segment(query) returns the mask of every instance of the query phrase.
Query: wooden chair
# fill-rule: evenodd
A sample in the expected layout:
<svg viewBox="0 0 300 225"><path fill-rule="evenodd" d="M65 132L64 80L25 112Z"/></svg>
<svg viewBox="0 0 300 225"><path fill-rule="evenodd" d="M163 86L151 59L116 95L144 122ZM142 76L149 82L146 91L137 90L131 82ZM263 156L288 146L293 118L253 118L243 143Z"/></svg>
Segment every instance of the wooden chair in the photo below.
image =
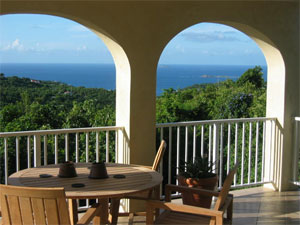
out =
<svg viewBox="0 0 300 225"><path fill-rule="evenodd" d="M155 223L158 224L200 224L219 225L224 224L224 220L223 216L226 210L227 212L227 216L226 220L228 221L232 220L233 195L228 194L235 174L239 165L237 163L229 173L226 179L220 192L211 191L200 189L186 187L173 185L167 185L165 190L166 194L166 202L164 202L153 200L149 200L147 203L147 207L146 224L153 224L154 209L164 209L164 212L156 218ZM213 196L217 197L217 200L214 209L210 209L187 205L177 204L171 203L171 191L186 192L193 193L206 196Z"/></svg>
<svg viewBox="0 0 300 225"><path fill-rule="evenodd" d="M23 187L7 185L0 185L0 194L2 217L2 223L5 225L15 225L24 224L28 225L33 224L70 224L70 218L65 195L64 188L43 188ZM99 213L99 208L95 205L90 208L77 224L89 224L95 215Z"/></svg>
<svg viewBox="0 0 300 225"><path fill-rule="evenodd" d="M141 200L145 201L150 199L152 198L159 199L160 195L160 191L159 186L158 186L153 189L140 193L129 195L125 196L124 198L137 200ZM159 166L164 154L167 145L165 141L163 139L160 144L159 148L157 152L152 166L144 166L146 167L153 170L158 171ZM146 212L130 212L129 214L127 213L120 213L119 216L129 216L129 224L132 224L134 216L146 216Z"/></svg>

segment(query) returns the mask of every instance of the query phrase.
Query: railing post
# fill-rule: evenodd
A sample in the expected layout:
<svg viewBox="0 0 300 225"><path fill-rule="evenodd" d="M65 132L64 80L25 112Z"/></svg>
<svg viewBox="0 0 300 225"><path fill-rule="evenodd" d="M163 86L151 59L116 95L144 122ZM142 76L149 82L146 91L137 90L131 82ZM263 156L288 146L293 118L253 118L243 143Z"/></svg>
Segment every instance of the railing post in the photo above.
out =
<svg viewBox="0 0 300 225"><path fill-rule="evenodd" d="M58 164L58 136L59 135L55 134L54 138L55 142L54 140L54 145L55 159L55 164Z"/></svg>
<svg viewBox="0 0 300 225"><path fill-rule="evenodd" d="M106 131L106 160L105 160L108 164L109 160L109 131Z"/></svg>
<svg viewBox="0 0 300 225"><path fill-rule="evenodd" d="M201 157L205 156L204 155L204 125L201 125Z"/></svg>
<svg viewBox="0 0 300 225"><path fill-rule="evenodd" d="M172 173L171 175L172 165L172 127L169 127L169 141L168 146L169 144L169 150L168 165L168 184L171 184L171 179Z"/></svg>
<svg viewBox="0 0 300 225"><path fill-rule="evenodd" d="M275 184L273 179L274 169L274 164L275 144L275 137L274 133L275 129L275 124L274 120L270 120L269 123L266 124L265 150L264 159L264 175L263 182L265 183L272 182L272 184L265 184L264 186L275 190L276 189Z"/></svg>
<svg viewBox="0 0 300 225"><path fill-rule="evenodd" d="M219 124L215 123L213 129L213 157L212 161L213 165L213 169L215 172L215 173L219 174L219 140L220 136L219 129Z"/></svg>
<svg viewBox="0 0 300 225"><path fill-rule="evenodd" d="M118 136L119 134L117 129L115 132L115 162L119 161L118 160L119 151L119 147L118 140L119 142Z"/></svg>
<svg viewBox="0 0 300 225"><path fill-rule="evenodd" d="M67 132L65 135L65 161L69 161L69 136Z"/></svg>
<svg viewBox="0 0 300 225"><path fill-rule="evenodd" d="M29 136L27 136L27 164L28 166L26 167L31 168L31 137Z"/></svg>
<svg viewBox="0 0 300 225"><path fill-rule="evenodd" d="M16 137L16 171L19 171L20 169L20 148L19 137Z"/></svg>
<svg viewBox="0 0 300 225"><path fill-rule="evenodd" d="M99 162L99 157L100 159L99 155L100 157L99 150L99 132L96 132L96 162ZM117 158L117 155L116 156Z"/></svg>
<svg viewBox="0 0 300 225"><path fill-rule="evenodd" d="M116 163L121 163L130 164L130 144L127 133L125 128L124 127L121 129L119 129L115 132L118 132L117 139L118 137L118 150L116 159Z"/></svg>
<svg viewBox="0 0 300 225"><path fill-rule="evenodd" d="M34 135L34 167L41 166L41 146L40 135Z"/></svg>
<svg viewBox="0 0 300 225"><path fill-rule="evenodd" d="M79 156L80 158L79 153L79 134L80 133L76 132L75 141L75 159L77 164L79 161Z"/></svg>
<svg viewBox="0 0 300 225"><path fill-rule="evenodd" d="M234 155L234 163L235 165L238 161L238 136L239 124L237 123L235 123L235 140ZM235 174L234 177L234 186L236 186L237 182L237 174Z"/></svg>
<svg viewBox="0 0 300 225"><path fill-rule="evenodd" d="M177 143L176 147L177 145L176 152L176 174L179 174L180 158L180 128L178 125L177 130L177 140L176 145ZM176 179L176 185L178 185L178 179Z"/></svg>
<svg viewBox="0 0 300 225"><path fill-rule="evenodd" d="M47 165L48 163L48 146L47 148L48 142L47 135L44 135L44 165Z"/></svg>
<svg viewBox="0 0 300 225"><path fill-rule="evenodd" d="M118 132L117 139L118 137L118 151L116 159L116 163L125 163L125 147L126 149L125 144L125 137L126 139L125 131L126 133L125 129L121 129L123 130L119 130L115 131Z"/></svg>
<svg viewBox="0 0 300 225"><path fill-rule="evenodd" d="M219 170L219 188L221 188L223 184L223 147L224 139L223 141L224 136L223 131L223 126L224 128L223 122L221 125L219 135L220 133L220 152L219 150L220 154L218 155L220 155L219 159L220 163L218 163L220 169Z"/></svg>
<svg viewBox="0 0 300 225"><path fill-rule="evenodd" d="M227 171L226 171L228 175L230 168L230 163L231 147L231 125L232 124L228 123L228 133L227 148Z"/></svg>
<svg viewBox="0 0 300 225"><path fill-rule="evenodd" d="M8 149L7 138L4 138L4 168L5 184L9 183L8 182Z"/></svg>
<svg viewBox="0 0 300 225"><path fill-rule="evenodd" d="M196 155L196 126L193 126L193 162L194 162Z"/></svg>
<svg viewBox="0 0 300 225"><path fill-rule="evenodd" d="M252 156L252 122L250 122L249 127L249 142L248 157L248 184L250 184L251 178L251 170L252 166L251 164L252 160L251 162Z"/></svg>
<svg viewBox="0 0 300 225"><path fill-rule="evenodd" d="M212 157L212 153L213 155L212 150L212 125L209 125L209 141L208 146L209 144L208 149L208 159L210 163L213 162Z"/></svg>
<svg viewBox="0 0 300 225"><path fill-rule="evenodd" d="M245 150L245 122L243 122L242 125L242 147L241 162L241 185L245 184L244 183L244 166Z"/></svg>
<svg viewBox="0 0 300 225"><path fill-rule="evenodd" d="M89 134L87 131L86 136L86 147L85 145L86 149L86 163L90 162L89 161Z"/></svg>
<svg viewBox="0 0 300 225"><path fill-rule="evenodd" d="M186 126L185 129L185 158L184 156L185 162L188 162L188 126Z"/></svg>

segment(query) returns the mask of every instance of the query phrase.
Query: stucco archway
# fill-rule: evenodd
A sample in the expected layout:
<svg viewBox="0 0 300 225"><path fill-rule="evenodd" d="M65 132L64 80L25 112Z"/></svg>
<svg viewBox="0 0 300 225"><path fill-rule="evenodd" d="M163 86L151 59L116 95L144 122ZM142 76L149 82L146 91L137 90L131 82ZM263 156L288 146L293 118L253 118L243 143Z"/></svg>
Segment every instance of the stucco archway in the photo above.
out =
<svg viewBox="0 0 300 225"><path fill-rule="evenodd" d="M286 120L285 110L286 106L285 97L286 87L285 82L286 78L285 63L282 55L278 47L265 35L261 32L254 28L246 24L242 24L234 22L220 21L200 21L202 22L211 22L230 26L244 33L254 41L259 47L262 51L265 57L267 64L268 69L267 78L267 92L266 117L276 117L281 127L283 127ZM289 185L287 179L286 181L282 181L283 173L289 174L284 166L285 161L280 161L279 176L275 178L273 186L268 187L274 188L280 190L284 187L284 188ZM282 141L281 149L290 149L283 152L288 156L286 157L291 157L291 151L292 147L289 141ZM270 164L267 159L265 162L267 168L265 172L267 174L274 174L274 169ZM171 42L174 37L182 31L198 23L192 23L194 24L189 24L181 29L178 33L170 38L168 43ZM287 133L285 136L286 140L291 138L290 134ZM269 158L271 152L266 152L267 157ZM272 134L267 134L267 138L270 139ZM283 146L285 142L286 146ZM289 126L289 123L286 124Z"/></svg>

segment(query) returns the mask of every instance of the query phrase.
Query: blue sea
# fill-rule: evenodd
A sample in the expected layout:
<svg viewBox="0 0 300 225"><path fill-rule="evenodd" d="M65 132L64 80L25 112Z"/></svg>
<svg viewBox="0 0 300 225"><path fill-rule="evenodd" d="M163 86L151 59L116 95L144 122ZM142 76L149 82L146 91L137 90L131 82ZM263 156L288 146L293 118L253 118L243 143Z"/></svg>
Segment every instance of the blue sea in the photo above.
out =
<svg viewBox="0 0 300 225"><path fill-rule="evenodd" d="M116 86L115 66L112 64L44 64L0 63L0 73L4 73L6 77L11 76L25 77L37 80L57 81L76 86L81 86L93 88L102 88L111 90L115 90ZM243 74L247 69L255 67L254 66L244 65L173 65L159 65L157 71L157 96L161 95L164 89L172 88L175 89L181 89L196 84L221 82L227 79L235 80ZM264 78L266 81L267 70L267 66L262 66L264 74Z"/></svg>

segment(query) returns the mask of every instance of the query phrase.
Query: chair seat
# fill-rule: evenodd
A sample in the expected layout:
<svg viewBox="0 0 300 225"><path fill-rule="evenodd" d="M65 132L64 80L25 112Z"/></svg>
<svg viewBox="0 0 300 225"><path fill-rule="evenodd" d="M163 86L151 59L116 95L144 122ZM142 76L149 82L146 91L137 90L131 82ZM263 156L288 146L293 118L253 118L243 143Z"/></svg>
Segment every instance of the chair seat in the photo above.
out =
<svg viewBox="0 0 300 225"><path fill-rule="evenodd" d="M184 213L173 211L168 211L166 210L156 219L155 224L187 224L191 225L195 224L200 225L207 225L210 223L211 217L203 216L192 214ZM230 221L226 219L223 220L224 224L230 224Z"/></svg>

